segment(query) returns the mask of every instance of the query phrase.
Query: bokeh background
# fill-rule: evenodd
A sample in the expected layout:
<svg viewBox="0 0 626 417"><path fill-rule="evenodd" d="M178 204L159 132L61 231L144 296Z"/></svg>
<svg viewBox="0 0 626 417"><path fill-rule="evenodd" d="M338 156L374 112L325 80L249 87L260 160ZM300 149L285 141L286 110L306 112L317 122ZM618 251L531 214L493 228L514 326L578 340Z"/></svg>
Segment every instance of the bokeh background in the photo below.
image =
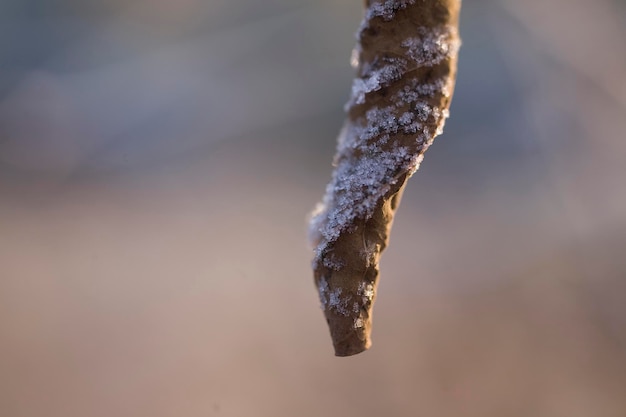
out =
<svg viewBox="0 0 626 417"><path fill-rule="evenodd" d="M438 138L407 188L382 265L371 351L351 358L335 358L310 271L311 252L306 243L306 216L323 193L353 74L348 61L362 12L360 1L227 0L1 0L0 5L0 415L8 417L392 416L467 417L622 417L626 415L626 12L624 0L480 0L464 2L461 26L463 40L456 93L444 135Z"/></svg>

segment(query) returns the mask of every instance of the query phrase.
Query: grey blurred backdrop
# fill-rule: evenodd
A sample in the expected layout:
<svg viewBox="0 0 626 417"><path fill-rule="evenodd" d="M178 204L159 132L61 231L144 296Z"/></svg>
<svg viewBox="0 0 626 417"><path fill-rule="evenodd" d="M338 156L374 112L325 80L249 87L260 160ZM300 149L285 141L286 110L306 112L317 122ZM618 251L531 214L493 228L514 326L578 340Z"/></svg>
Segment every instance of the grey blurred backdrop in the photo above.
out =
<svg viewBox="0 0 626 417"><path fill-rule="evenodd" d="M331 160L353 74L348 61L362 10L360 1L227 0L0 0L0 415L8 417L392 416L467 417L624 417L626 406L626 2L605 0L466 0L460 25L463 39L457 87L448 124L408 186L382 266L382 275L376 304L373 349L354 358L335 359L314 286L305 234L307 213L321 197L331 172Z"/></svg>

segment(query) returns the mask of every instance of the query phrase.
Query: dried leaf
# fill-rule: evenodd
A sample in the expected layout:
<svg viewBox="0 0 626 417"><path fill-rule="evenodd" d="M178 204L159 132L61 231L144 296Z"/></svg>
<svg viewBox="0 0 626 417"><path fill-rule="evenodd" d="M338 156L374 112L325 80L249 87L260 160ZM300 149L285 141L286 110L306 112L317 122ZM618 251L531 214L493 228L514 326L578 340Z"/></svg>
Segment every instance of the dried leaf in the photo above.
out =
<svg viewBox="0 0 626 417"><path fill-rule="evenodd" d="M365 15L358 34L358 43L353 53L352 63L357 69L357 76L353 83L351 97L346 106L348 118L338 139L338 147L334 162L335 168L323 200L314 211L310 225L310 237L315 249L313 265L315 279L337 356L350 356L368 349L371 344L372 309L378 282L380 254L387 245L391 226L406 180L417 170L426 150L442 131L454 87L457 54L460 43L458 36L458 19L460 0L381 0L366 2Z"/></svg>

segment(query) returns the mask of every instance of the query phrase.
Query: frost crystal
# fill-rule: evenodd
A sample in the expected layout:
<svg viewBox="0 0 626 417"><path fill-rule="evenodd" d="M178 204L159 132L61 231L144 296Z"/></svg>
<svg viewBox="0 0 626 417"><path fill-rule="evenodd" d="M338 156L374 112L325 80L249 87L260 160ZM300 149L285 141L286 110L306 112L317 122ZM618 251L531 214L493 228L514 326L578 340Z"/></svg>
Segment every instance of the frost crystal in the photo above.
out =
<svg viewBox="0 0 626 417"><path fill-rule="evenodd" d="M363 104L365 101L365 95L374 91L380 90L383 86L387 85L391 82L398 80L402 75L405 70L403 61L399 60L392 60L387 65L375 70L370 70L361 78L357 78L353 81L351 99L345 107L355 104Z"/></svg>
<svg viewBox="0 0 626 417"><path fill-rule="evenodd" d="M370 63L363 67L361 76L354 80L352 86L351 97L345 107L346 109L353 105L363 104L367 94L377 91L393 82L398 80L406 73L408 68L416 68L436 65L458 52L460 44L458 40L456 29L450 26L441 26L432 28L421 27L416 29L417 36L406 38L401 43L401 47L405 49L403 56L383 57L373 67ZM413 94L405 98L415 101L416 95L431 96L442 92L446 98L449 94L446 81L442 79L436 81L431 84L422 84L414 78L406 87L405 94ZM356 47L352 53L351 63L356 67L359 62L360 48ZM398 10L414 2L404 2L402 7L390 8L386 4L395 2L388 2L376 5L386 10ZM398 97L396 103L403 101L404 97Z"/></svg>
<svg viewBox="0 0 626 417"><path fill-rule="evenodd" d="M326 308L328 296L329 289L328 284L324 276L319 281L318 287L318 291L321 305L321 307L323 310Z"/></svg>
<svg viewBox="0 0 626 417"><path fill-rule="evenodd" d="M384 53L362 64L359 77L354 80L350 99L346 106L346 110L366 103L367 96L393 85L392 94L363 113L355 112L340 134L334 171L322 202L314 211L310 224L310 238L316 249L316 259L313 263L317 267L321 265L332 270L341 270L345 265L327 253L328 245L337 240L341 233L352 230L355 219L369 220L380 200L398 180L401 175L415 173L422 159L421 154L427 149L435 136L440 134L448 112L432 104L434 97L450 97L449 77L445 76L424 82L423 76L410 72L417 68L437 65L456 54L459 46L456 30L453 26L443 25L431 28L417 27L413 35L404 39L393 54ZM363 34L371 19L378 18L389 21L400 11L415 4L415 0L387 0L369 6L361 30ZM352 65L359 65L361 49L358 44L352 54ZM332 304L337 309L344 305L336 299ZM321 264L315 261L323 258Z"/></svg>
<svg viewBox="0 0 626 417"><path fill-rule="evenodd" d="M367 305L367 304L372 302L375 293L374 288L374 286L370 283L361 282L357 290L357 295L361 296L363 305Z"/></svg>
<svg viewBox="0 0 626 417"><path fill-rule="evenodd" d="M374 108L367 111L364 119L357 123L344 129L339 145L338 152L340 156L332 179L327 188L322 205L318 207L311 221L311 235L317 236L314 243L325 242L317 246L317 255L321 256L328 242L334 241L357 218L369 219L379 200L397 180L399 174L406 171L413 172L419 164L418 158L407 147L399 146L392 150L386 150L384 145L389 141L389 137L400 132L410 135L417 134L416 141L426 147L431 139L429 130L421 124L438 118L442 112L422 100L414 104L412 112L406 112L396 117L394 107ZM342 265L325 259L325 266L336 270L340 269ZM354 152L359 154L358 158L340 157Z"/></svg>
<svg viewBox="0 0 626 417"><path fill-rule="evenodd" d="M363 22L367 22L373 18L377 17L381 17L384 21L389 21L393 19L397 11L405 9L409 5L413 5L415 2L415 0L387 0L381 3L374 4L369 8L365 18Z"/></svg>
<svg viewBox="0 0 626 417"><path fill-rule="evenodd" d="M350 316L351 313L350 308L350 303L352 299L352 295L342 295L343 291L342 288L336 288L331 291L326 278L322 276L319 281L318 288L319 296L322 310L329 310L345 316ZM359 305L355 303L351 306L355 313L358 312Z"/></svg>
<svg viewBox="0 0 626 417"><path fill-rule="evenodd" d="M422 27L418 29L418 36L405 39L400 45L407 49L406 56L412 61L419 66L432 66L437 64L447 58L452 54L458 53L459 44L455 28L445 26L428 29Z"/></svg>
<svg viewBox="0 0 626 417"><path fill-rule="evenodd" d="M400 107L405 105L414 103L424 97L429 98L439 94L445 97L450 97L450 90L445 79L438 79L430 83L422 84L418 79L411 79L395 94L392 99L397 107Z"/></svg>
<svg viewBox="0 0 626 417"><path fill-rule="evenodd" d="M318 213L318 218L314 218L312 225L321 225L320 234L328 242L336 240L341 232L356 218L369 219L379 199L396 180L396 176L404 169L411 165L414 158L406 148L401 148L396 152L377 150L377 145L361 146L361 150L369 153L354 161L345 159L341 160L336 168L331 182L328 187L323 203L327 210ZM325 221L321 222L320 215L326 217ZM318 249L323 250L324 244ZM362 133L368 129L361 129Z"/></svg>
<svg viewBox="0 0 626 417"><path fill-rule="evenodd" d="M392 221L407 179L418 169L424 153L442 129L447 116L456 68L456 56L459 46L457 28L459 1L450 3L426 2L422 0L374 0L365 2L366 12L357 37L359 42L352 52L351 63L357 72L346 108L348 118L339 136L332 177L322 201L316 208L310 221L310 236L315 252L313 267L322 306L331 331L336 355L349 357L370 347L371 314L378 280L380 255L387 244Z"/></svg>
<svg viewBox="0 0 626 417"><path fill-rule="evenodd" d="M333 310L337 313L346 316L350 316L350 311L348 307L351 298L349 295L342 297L342 288L337 288L330 293L327 307L329 310Z"/></svg>
<svg viewBox="0 0 626 417"><path fill-rule="evenodd" d="M324 258L323 263L324 266L332 270L338 271L342 269L345 265L345 261L344 260L339 258L335 255L334 254L330 254Z"/></svg>

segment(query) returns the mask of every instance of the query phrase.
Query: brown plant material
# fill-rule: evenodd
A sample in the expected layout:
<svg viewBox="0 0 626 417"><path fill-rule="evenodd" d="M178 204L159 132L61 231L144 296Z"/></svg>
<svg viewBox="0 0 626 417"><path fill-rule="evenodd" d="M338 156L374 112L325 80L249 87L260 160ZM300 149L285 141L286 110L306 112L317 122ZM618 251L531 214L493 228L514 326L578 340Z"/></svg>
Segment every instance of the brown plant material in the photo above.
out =
<svg viewBox="0 0 626 417"><path fill-rule="evenodd" d="M380 256L387 244L392 221L407 179L418 169L424 153L442 129L447 116L455 81L457 52L459 47L458 26L460 0L366 0L366 9L352 61L357 70L357 76L353 83L351 97L346 106L348 117L339 138L332 179L327 188L325 197L313 214L310 227L311 240L315 247L314 276L337 356L351 356L367 349L371 346L372 309L378 282Z"/></svg>

